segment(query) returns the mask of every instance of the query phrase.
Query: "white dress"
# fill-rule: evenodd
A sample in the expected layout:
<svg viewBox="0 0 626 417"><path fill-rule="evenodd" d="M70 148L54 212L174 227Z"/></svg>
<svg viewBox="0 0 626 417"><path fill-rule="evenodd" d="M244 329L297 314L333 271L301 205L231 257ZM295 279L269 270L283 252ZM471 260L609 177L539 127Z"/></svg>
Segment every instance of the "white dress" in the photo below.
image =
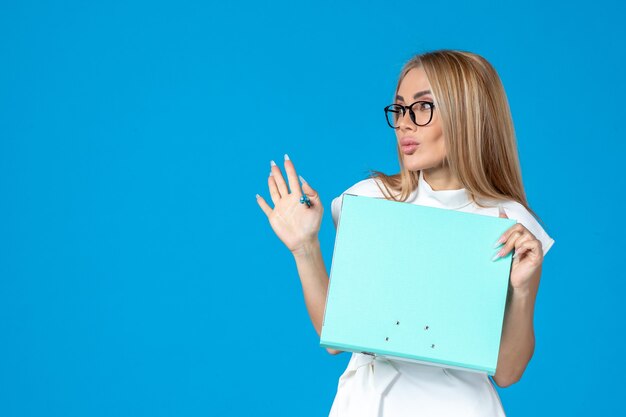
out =
<svg viewBox="0 0 626 417"><path fill-rule="evenodd" d="M437 417L441 416L452 417L462 416L501 417L505 415L498 393L487 374L377 357L360 353L351 353L351 358L344 373L339 378L337 391L328 417L413 417L420 416ZM473 203L465 189L434 191L424 179L420 171L418 187L408 198L407 203L443 208L498 217L499 213L498 204L502 206L508 217L522 223L542 244L544 255L549 251L554 242L528 210L517 201L485 201L490 207L482 208ZM375 182L379 179L368 178L357 183L343 192L371 197L385 198ZM341 195L332 201L331 211L336 228L341 206Z"/></svg>

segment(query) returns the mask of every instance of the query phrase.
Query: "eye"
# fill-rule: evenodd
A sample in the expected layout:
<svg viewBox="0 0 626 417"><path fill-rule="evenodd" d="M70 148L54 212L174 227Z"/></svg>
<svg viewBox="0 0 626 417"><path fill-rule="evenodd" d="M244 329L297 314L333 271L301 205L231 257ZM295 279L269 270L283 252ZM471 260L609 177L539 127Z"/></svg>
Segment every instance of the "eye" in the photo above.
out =
<svg viewBox="0 0 626 417"><path fill-rule="evenodd" d="M417 106L417 110L423 111L430 110L434 107L434 104L430 102L419 102Z"/></svg>
<svg viewBox="0 0 626 417"><path fill-rule="evenodd" d="M402 114L402 107L403 106L395 104L397 105L392 105L389 107L389 111L396 114L395 115L396 117Z"/></svg>

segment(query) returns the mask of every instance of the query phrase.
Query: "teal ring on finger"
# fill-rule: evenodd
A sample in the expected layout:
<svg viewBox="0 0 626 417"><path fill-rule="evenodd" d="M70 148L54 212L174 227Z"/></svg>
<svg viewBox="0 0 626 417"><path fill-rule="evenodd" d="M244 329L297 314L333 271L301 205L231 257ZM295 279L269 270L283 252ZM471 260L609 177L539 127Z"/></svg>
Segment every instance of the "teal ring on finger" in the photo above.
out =
<svg viewBox="0 0 626 417"><path fill-rule="evenodd" d="M305 195L303 195L300 200L300 203L305 204L307 204L307 207L310 207L311 205L310 199Z"/></svg>

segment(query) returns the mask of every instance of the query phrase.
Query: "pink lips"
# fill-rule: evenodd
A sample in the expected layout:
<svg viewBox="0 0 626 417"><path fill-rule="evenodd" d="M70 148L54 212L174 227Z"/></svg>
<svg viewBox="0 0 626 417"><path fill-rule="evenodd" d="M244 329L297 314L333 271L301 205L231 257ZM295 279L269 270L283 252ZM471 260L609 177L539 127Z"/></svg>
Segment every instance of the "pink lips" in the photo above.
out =
<svg viewBox="0 0 626 417"><path fill-rule="evenodd" d="M412 153L418 148L419 144L416 140L410 137L403 137L400 141L401 148L402 152L406 154L410 154Z"/></svg>
<svg viewBox="0 0 626 417"><path fill-rule="evenodd" d="M402 146L409 145L418 145L419 143L418 141L410 137L404 137L400 139L400 143Z"/></svg>

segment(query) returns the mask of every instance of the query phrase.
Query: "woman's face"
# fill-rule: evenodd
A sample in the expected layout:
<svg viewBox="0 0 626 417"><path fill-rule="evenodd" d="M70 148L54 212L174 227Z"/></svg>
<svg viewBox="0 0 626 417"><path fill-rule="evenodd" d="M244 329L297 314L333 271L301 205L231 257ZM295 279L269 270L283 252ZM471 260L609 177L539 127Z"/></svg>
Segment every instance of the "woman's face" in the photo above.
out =
<svg viewBox="0 0 626 417"><path fill-rule="evenodd" d="M443 163L446 152L439 111L435 107L431 122L425 126L418 126L412 121L408 111L398 120L398 127L395 131L405 167L410 171L422 170L439 167ZM410 70L403 79L399 87L395 103L408 106L417 101L434 101L434 97L431 92L431 88L423 68L419 67ZM403 146L404 143L417 143L417 146ZM417 104L413 110L417 110Z"/></svg>

